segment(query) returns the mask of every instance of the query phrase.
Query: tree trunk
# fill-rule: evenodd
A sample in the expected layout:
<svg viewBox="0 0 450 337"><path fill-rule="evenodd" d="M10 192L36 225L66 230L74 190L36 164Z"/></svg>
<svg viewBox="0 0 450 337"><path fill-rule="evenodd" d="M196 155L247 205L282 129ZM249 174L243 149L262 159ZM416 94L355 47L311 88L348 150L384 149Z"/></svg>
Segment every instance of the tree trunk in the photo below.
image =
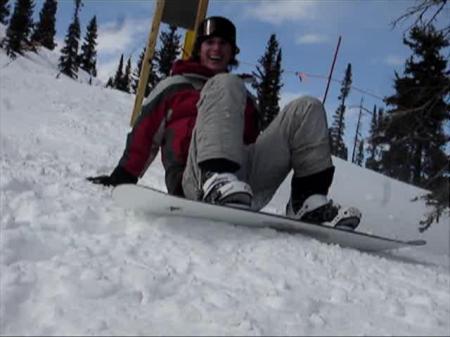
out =
<svg viewBox="0 0 450 337"><path fill-rule="evenodd" d="M416 147L414 155L414 163L413 180L413 184L417 186L421 186L422 182L421 176L422 172L422 149L423 147L421 143L417 143L419 144L416 144Z"/></svg>

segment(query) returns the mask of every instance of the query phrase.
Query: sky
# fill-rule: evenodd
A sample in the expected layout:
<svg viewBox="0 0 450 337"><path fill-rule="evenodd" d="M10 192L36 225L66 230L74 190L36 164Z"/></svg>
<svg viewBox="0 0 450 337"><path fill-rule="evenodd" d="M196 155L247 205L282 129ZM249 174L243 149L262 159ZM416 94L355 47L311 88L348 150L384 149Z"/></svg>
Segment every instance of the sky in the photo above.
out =
<svg viewBox="0 0 450 337"><path fill-rule="evenodd" d="M113 201L111 188L88 183L85 177L111 173L121 156L129 127L128 111L134 102L131 95L105 87L95 80L89 85L89 76L81 70L77 82L65 76L56 77L59 52L46 50L19 56L12 62L0 48L0 336L337 336L450 336L450 230L448 213L423 233L419 233L419 221L426 211L424 201L411 201L426 191L334 157L336 171L329 195L337 203L358 207L364 216L357 231L404 240L424 239L427 245L379 252L367 252L324 243L302 234L291 234L267 228L249 228L232 223L183 217L152 216L125 208ZM138 183L165 191L164 170L159 155ZM264 211L283 215L290 190L289 175ZM5 31L0 24L0 39Z"/></svg>
<svg viewBox="0 0 450 337"><path fill-rule="evenodd" d="M395 71L402 73L404 62L412 53L402 42L403 35L412 22L408 20L393 28L391 23L414 4L414 0L320 0L316 1L298 0L259 1L255 0L210 0L207 15L220 15L231 19L237 27L237 41L241 51L238 58L241 63L236 71L249 73L255 70L259 58L263 55L270 35L275 34L282 50L283 86L281 92L280 107L284 106L288 101L302 95L311 95L323 100L331 67L339 36L342 38L330 86L325 103L329 124L337 107L341 81L348 63L352 63L353 87L347 100L346 125L346 140L351 155L360 103L363 99L362 134L366 134L370 126L370 113L375 105L384 106L382 98L393 94L393 82ZM147 40L156 1L139 1L135 0L119 1L85 0L80 15L83 37L89 20L96 14L99 26L98 49L98 75L106 82L107 78L114 75L121 54L131 58L134 65ZM60 49L73 15L73 0L58 1L57 22L57 38ZM450 19L449 10L440 15L439 24ZM35 12L36 17L44 1L36 1ZM179 30L183 37L185 30ZM301 82L298 73L303 74ZM163 24L160 29L168 28Z"/></svg>

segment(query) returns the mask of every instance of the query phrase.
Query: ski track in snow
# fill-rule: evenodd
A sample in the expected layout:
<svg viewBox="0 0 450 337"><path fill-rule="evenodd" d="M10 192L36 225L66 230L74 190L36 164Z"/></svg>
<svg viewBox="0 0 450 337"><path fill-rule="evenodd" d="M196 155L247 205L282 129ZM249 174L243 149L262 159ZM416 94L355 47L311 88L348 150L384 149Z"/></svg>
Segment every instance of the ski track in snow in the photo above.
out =
<svg viewBox="0 0 450 337"><path fill-rule="evenodd" d="M400 252L369 254L324 244L300 235L291 235L267 229L252 229L225 224L179 218L145 217L113 205L110 189L86 183L85 176L110 173L123 151L129 116L133 102L132 96L61 77L55 80L55 54L47 51L22 57L5 67L9 61L0 49L1 198L0 331L2 335L365 335L450 335L450 282L448 256L422 249L405 249ZM164 174L158 157L141 182L164 190ZM275 198L269 209L280 212L285 202ZM448 225L448 219L438 225ZM416 207L412 202L410 211Z"/></svg>

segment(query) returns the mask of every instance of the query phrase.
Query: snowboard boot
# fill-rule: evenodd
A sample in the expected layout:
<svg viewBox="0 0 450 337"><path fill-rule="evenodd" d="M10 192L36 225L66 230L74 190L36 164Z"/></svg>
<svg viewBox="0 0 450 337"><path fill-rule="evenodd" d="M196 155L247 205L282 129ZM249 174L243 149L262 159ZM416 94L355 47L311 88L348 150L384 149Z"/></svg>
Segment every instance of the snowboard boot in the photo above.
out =
<svg viewBox="0 0 450 337"><path fill-rule="evenodd" d="M286 216L302 221L317 224L321 224L346 230L355 230L360 223L361 215L360 211L354 207L342 207L334 203L324 195L316 194L310 196L304 201L302 205L297 204L290 199L286 209Z"/></svg>
<svg viewBox="0 0 450 337"><path fill-rule="evenodd" d="M317 173L304 177L293 177L291 184L291 197L286 208L286 215L292 218L307 222L327 225L343 229L354 230L359 224L361 218L361 214L359 210L353 207L342 207L327 198L328 191L333 179L335 167L331 167Z"/></svg>
<svg viewBox="0 0 450 337"><path fill-rule="evenodd" d="M203 191L202 200L205 202L239 208L250 208L253 195L251 188L247 183L238 180L238 179L233 173L226 173L208 172L210 171L203 173L202 184L202 193Z"/></svg>

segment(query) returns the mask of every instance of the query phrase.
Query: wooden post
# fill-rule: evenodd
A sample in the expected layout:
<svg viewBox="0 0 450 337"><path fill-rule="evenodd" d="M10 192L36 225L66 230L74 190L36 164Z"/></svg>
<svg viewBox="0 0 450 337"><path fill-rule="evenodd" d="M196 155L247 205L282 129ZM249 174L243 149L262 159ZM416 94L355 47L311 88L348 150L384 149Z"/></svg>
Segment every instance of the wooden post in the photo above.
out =
<svg viewBox="0 0 450 337"><path fill-rule="evenodd" d="M196 36L197 29L199 25L205 18L208 6L209 0L199 0L199 1L195 23L193 30L190 30L186 32L185 37L182 58L186 60L187 59L191 56Z"/></svg>
<svg viewBox="0 0 450 337"><path fill-rule="evenodd" d="M151 61L154 55L157 38L165 4L165 0L157 0L156 3L155 10L147 45L144 56L141 69L138 86L135 98L134 106L131 118L130 125L133 126L136 120L141 109L143 100L145 93L145 89L147 85L149 75L151 68Z"/></svg>

